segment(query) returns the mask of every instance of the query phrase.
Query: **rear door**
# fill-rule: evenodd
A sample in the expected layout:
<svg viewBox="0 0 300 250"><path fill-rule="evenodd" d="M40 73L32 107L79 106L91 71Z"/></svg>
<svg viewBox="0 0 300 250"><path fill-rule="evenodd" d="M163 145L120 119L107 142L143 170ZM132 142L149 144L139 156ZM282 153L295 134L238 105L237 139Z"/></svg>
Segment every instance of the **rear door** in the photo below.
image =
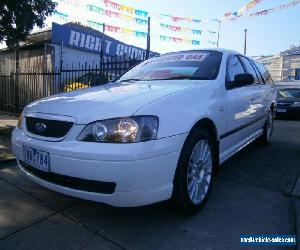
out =
<svg viewBox="0 0 300 250"><path fill-rule="evenodd" d="M261 81L258 73L257 70L250 59L243 56L240 56L241 60L244 65L247 72L248 73L253 75L254 79L254 83L251 87L252 95L251 101L251 105L253 113L251 114L253 121L258 120L259 120L265 117L266 103L266 90L263 85ZM259 124L257 124L253 127L255 131L256 130L259 129Z"/></svg>
<svg viewBox="0 0 300 250"><path fill-rule="evenodd" d="M262 81L261 88L263 90L264 96L264 104L265 112L266 114L269 110L272 104L276 99L277 95L273 80L270 74L267 70L262 64L258 62L253 60L252 62L258 71L261 78L261 83Z"/></svg>

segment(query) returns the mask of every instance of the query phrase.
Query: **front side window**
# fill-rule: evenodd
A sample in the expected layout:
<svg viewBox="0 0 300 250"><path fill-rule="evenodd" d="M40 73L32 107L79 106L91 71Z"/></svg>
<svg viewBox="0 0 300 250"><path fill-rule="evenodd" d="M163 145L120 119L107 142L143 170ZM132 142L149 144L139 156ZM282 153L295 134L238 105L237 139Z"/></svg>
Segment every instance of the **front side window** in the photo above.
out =
<svg viewBox="0 0 300 250"><path fill-rule="evenodd" d="M168 54L150 59L142 63L130 70L118 79L119 82L132 80L141 81L161 80L184 79L212 80L216 79L218 75L220 66L222 59L222 53L215 51L204 50L202 51L192 51L173 53Z"/></svg>
<svg viewBox="0 0 300 250"><path fill-rule="evenodd" d="M260 84L265 84L264 78L263 77L261 73L258 69L256 64L254 60L250 60L253 67L258 77Z"/></svg>
<svg viewBox="0 0 300 250"><path fill-rule="evenodd" d="M229 82L233 82L235 77L235 75L242 74L246 73L245 72L244 68L239 59L237 56L233 56L230 60L228 65L227 76L227 81Z"/></svg>
<svg viewBox="0 0 300 250"><path fill-rule="evenodd" d="M247 58L243 57L241 57L241 59L245 66L247 71L249 74L253 75L254 79L254 83L258 84L260 83L257 75L255 70L254 70L253 66Z"/></svg>

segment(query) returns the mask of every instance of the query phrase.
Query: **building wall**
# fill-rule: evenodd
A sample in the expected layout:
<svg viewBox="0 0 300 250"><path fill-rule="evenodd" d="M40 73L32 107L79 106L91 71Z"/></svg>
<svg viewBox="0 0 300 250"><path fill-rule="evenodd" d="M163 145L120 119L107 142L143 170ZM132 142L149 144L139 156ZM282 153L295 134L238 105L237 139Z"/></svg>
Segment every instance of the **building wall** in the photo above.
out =
<svg viewBox="0 0 300 250"><path fill-rule="evenodd" d="M300 55L289 55L285 56L282 56L282 80L294 80L295 73L295 69L300 68Z"/></svg>
<svg viewBox="0 0 300 250"><path fill-rule="evenodd" d="M8 74L13 71L15 70L15 53L11 52L6 52L2 51L4 52L0 52L0 73L4 74Z"/></svg>
<svg viewBox="0 0 300 250"><path fill-rule="evenodd" d="M273 56L271 57L264 58L257 60L259 61L267 68L271 75L273 80L276 81L280 81L282 77L282 69L281 71L282 64L282 60L280 56Z"/></svg>
<svg viewBox="0 0 300 250"><path fill-rule="evenodd" d="M88 52L76 49L69 48L64 46L62 47L59 45L53 45L54 51L54 67L55 69L59 69L62 62L62 68L79 68L86 65L92 67L99 67L100 65L100 53L96 53Z"/></svg>
<svg viewBox="0 0 300 250"><path fill-rule="evenodd" d="M42 71L45 69L52 70L52 52L51 47L47 46L44 48L37 48L35 49L31 48L25 49L20 49L19 56L19 68L20 72L29 71L29 70ZM15 59L15 51L4 51L0 53L0 73L4 74L8 74L15 71L16 64Z"/></svg>

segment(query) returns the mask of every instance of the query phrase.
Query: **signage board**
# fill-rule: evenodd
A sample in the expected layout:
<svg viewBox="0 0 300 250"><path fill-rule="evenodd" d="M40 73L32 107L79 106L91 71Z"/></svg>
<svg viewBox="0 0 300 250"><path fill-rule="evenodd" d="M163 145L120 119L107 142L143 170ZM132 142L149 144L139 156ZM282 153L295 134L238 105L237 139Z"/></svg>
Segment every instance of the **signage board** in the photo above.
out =
<svg viewBox="0 0 300 250"><path fill-rule="evenodd" d="M52 44L59 44L63 43L63 45L72 48L85 51L97 53L101 53L101 48L103 45L103 51L104 55L115 56L121 56L127 54L131 58L144 58L146 50L138 47L126 44L111 37L103 34L99 31L86 27L76 24L69 23L62 25L56 23L52 23ZM158 53L150 52L150 57L158 55ZM103 38L103 43L101 47L101 45Z"/></svg>

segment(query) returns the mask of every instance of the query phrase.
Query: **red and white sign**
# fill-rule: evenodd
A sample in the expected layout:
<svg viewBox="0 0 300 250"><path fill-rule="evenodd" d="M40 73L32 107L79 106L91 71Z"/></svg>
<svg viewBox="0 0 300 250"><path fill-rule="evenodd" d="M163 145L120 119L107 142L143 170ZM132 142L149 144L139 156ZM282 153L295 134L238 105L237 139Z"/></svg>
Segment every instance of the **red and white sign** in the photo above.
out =
<svg viewBox="0 0 300 250"><path fill-rule="evenodd" d="M157 63L166 62L170 62L189 61L196 61L201 62L205 60L205 58L210 54L208 53L183 53L181 54L171 55L167 55L156 58L154 58L150 60L145 62L144 65L147 64Z"/></svg>

